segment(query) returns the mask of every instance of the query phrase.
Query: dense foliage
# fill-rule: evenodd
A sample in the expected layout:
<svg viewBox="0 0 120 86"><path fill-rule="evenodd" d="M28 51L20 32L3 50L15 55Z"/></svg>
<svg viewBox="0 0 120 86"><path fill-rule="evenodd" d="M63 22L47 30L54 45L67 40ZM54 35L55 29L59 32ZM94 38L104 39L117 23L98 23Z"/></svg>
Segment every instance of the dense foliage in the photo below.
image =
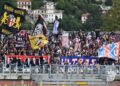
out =
<svg viewBox="0 0 120 86"><path fill-rule="evenodd" d="M39 9L42 5L43 7L44 3L43 0L31 0L32 2L32 9Z"/></svg>
<svg viewBox="0 0 120 86"><path fill-rule="evenodd" d="M100 28L101 24L102 24L101 13L100 6L99 6L102 2L98 0L99 1L93 0L47 0L49 1L53 1L57 3L56 8L64 11L64 16L61 22L62 23L61 25L62 29L67 30L81 30L79 29L88 30L92 30ZM85 14L88 13L90 14L88 19L86 23L82 24L81 22L81 18L82 14Z"/></svg>
<svg viewBox="0 0 120 86"><path fill-rule="evenodd" d="M103 23L102 30L111 31L116 31L120 30L120 0L113 0L113 4L112 8L107 14L103 16Z"/></svg>

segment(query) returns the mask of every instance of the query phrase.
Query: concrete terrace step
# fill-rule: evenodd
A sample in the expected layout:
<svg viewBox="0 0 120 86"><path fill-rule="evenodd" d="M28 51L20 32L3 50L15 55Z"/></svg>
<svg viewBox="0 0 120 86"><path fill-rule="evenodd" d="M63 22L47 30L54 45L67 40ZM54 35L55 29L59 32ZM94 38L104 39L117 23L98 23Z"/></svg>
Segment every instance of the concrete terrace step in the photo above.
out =
<svg viewBox="0 0 120 86"><path fill-rule="evenodd" d="M86 80L82 79L76 80L68 80L62 79L64 80L59 80L55 79L57 80L38 80L37 81L35 80L37 84L41 84L39 83L42 81L42 83L44 86L48 86L46 85L51 86L52 84L52 86L56 85L55 86L59 85L60 86L62 85L63 86L64 83L66 86L79 86L77 85L84 86L105 86L106 82L102 80Z"/></svg>

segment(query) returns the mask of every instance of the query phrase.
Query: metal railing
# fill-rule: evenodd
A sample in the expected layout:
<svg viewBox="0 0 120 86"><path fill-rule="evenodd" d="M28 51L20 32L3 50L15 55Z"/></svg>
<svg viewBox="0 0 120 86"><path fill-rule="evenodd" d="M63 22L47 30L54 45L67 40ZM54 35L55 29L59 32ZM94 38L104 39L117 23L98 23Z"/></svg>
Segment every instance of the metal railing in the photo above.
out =
<svg viewBox="0 0 120 86"><path fill-rule="evenodd" d="M30 75L32 79L33 80L34 80L39 84L42 79L43 83L44 84L48 83L49 84L53 84L53 82L56 84L60 84L60 83L66 81L64 82L68 83L66 82L71 83L72 86L73 86L73 85L76 81L80 81L81 80L86 81L90 84L91 83L93 84L98 83L96 84L100 83L105 84L106 82L105 83L107 76L107 72L112 71L114 71L115 72L117 77L120 77L120 65L107 65L91 66L86 66L70 65L58 65L54 64L48 65L33 66L28 67L24 65L20 66L17 65L19 64L12 64L8 66L1 64L0 65L0 75L11 75L13 74L18 75L20 74L24 76L26 74L30 74ZM104 83L101 82L105 81L104 82ZM58 81L59 83L57 83Z"/></svg>
<svg viewBox="0 0 120 86"><path fill-rule="evenodd" d="M106 71L112 70L116 71L116 73L120 75L120 65L108 65L92 66L86 66L70 65L58 65L54 64L48 65L47 64L42 66L32 66L28 67L24 65L20 66L19 66L16 64L12 64L8 66L4 65L5 64L0 64L0 73L25 73L40 74L49 74L47 73L54 74L65 74L63 73L72 74L70 73L75 74L106 74Z"/></svg>

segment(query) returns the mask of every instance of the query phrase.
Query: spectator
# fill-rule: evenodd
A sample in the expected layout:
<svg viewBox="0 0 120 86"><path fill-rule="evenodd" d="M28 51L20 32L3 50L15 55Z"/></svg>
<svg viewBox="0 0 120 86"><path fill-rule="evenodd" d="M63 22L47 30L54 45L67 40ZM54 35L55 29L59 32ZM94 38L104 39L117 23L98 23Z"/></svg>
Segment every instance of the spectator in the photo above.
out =
<svg viewBox="0 0 120 86"><path fill-rule="evenodd" d="M92 31L93 32L82 32L84 31L76 32L75 31L70 33L69 34L69 47L63 47L61 43L62 43L61 34L56 34L58 35L57 38L51 33L50 32L48 36L49 44L44 47L40 49L36 50L36 51L31 49L28 37L28 31L23 31L15 35L14 35L10 37L6 38L6 37L2 40L0 40L0 60L1 58L4 63L5 61L5 55L9 54L10 55L18 55L31 56L32 54L33 58L36 56L38 56L43 57L47 52L50 56L52 61L49 62L52 62L54 64L58 64L60 63L59 60L61 56L93 56L97 56L98 53L97 52L98 48L102 46L104 44L108 44L114 42L119 42L120 40L120 34L114 33L105 33L99 32L99 34ZM27 66L32 65L30 66L41 65L39 64L43 65L44 63L44 59L42 58L38 58L35 60L34 60L31 58L30 62L27 58L24 63ZM17 57L11 57L10 64L17 63L19 63L19 65L22 65L21 59L17 59ZM80 64L81 66L80 60L78 60L78 64ZM103 63L107 65L108 64L106 61ZM118 65L120 63L119 59L118 61ZM25 35L22 34L25 32ZM40 23L39 20L38 23ZM87 63L86 61L85 63Z"/></svg>

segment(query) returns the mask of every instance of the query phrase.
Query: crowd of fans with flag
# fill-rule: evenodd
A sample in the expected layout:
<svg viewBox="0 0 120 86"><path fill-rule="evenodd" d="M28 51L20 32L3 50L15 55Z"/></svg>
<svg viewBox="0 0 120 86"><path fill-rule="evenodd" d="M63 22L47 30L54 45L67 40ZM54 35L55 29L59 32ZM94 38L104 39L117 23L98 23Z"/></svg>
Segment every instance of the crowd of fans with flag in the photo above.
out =
<svg viewBox="0 0 120 86"><path fill-rule="evenodd" d="M42 48L35 50L32 49L30 43L28 36L29 33L26 31L22 31L18 33L18 34L11 37L9 37L6 39L2 39L0 42L0 56L1 61L4 61L5 59L5 55L18 55L33 56L37 56L44 57L42 56L46 55L50 57L50 62L53 63L57 64L60 63L59 60L61 56L95 56L97 57L99 47L101 47L104 43L107 44L111 43L112 42L118 42L120 40L120 36L119 34L111 33L100 33L98 37L97 37L95 32L82 32L84 31L69 33L69 47L62 46L62 33L60 33L57 35L55 35L51 33L49 33L48 41L49 41L47 45L46 45Z"/></svg>
<svg viewBox="0 0 120 86"><path fill-rule="evenodd" d="M67 39L68 41L63 40L64 36L63 38L64 31L61 30L61 28L59 28L59 22L57 18L57 16L54 25L53 32L48 31L46 28L46 26L44 26L43 20L39 19L38 20L35 25L36 27L33 33L37 34L42 34L46 36L46 40L48 40L44 46L38 48L37 49L36 44L31 46L36 47L33 49L30 45L34 43L33 42L31 43L29 36L31 34L30 31L25 30L21 30L19 33L12 35L8 37L1 37L0 44L0 60L5 63L5 56L8 55L12 55L9 57L10 59L9 63L19 63L20 66L22 63L27 65L28 67L29 65L27 64L31 64L33 66L45 63L61 64L60 59L61 56L98 56L98 49L104 44L106 45L111 43L113 42L115 43L120 41L120 34L111 32L101 32L97 31L85 32L81 30L77 32L66 32L68 33L68 37ZM26 56L26 57L23 62L20 60L22 59L14 56L16 55L21 55ZM42 41L43 40L37 40L35 39L37 43L37 47ZM42 27L42 24L45 29L40 30L40 33L39 32L39 27ZM67 41L67 46L63 46L65 42L66 43ZM27 58L28 56L32 56L32 58ZM37 38L41 39L41 36ZM43 59L47 57L47 61L46 59ZM33 59L36 58L37 56L37 59ZM41 24L41 25L39 24L40 22ZM117 59L120 60L120 58ZM82 64L84 64L83 62ZM79 64L79 61L78 62Z"/></svg>

